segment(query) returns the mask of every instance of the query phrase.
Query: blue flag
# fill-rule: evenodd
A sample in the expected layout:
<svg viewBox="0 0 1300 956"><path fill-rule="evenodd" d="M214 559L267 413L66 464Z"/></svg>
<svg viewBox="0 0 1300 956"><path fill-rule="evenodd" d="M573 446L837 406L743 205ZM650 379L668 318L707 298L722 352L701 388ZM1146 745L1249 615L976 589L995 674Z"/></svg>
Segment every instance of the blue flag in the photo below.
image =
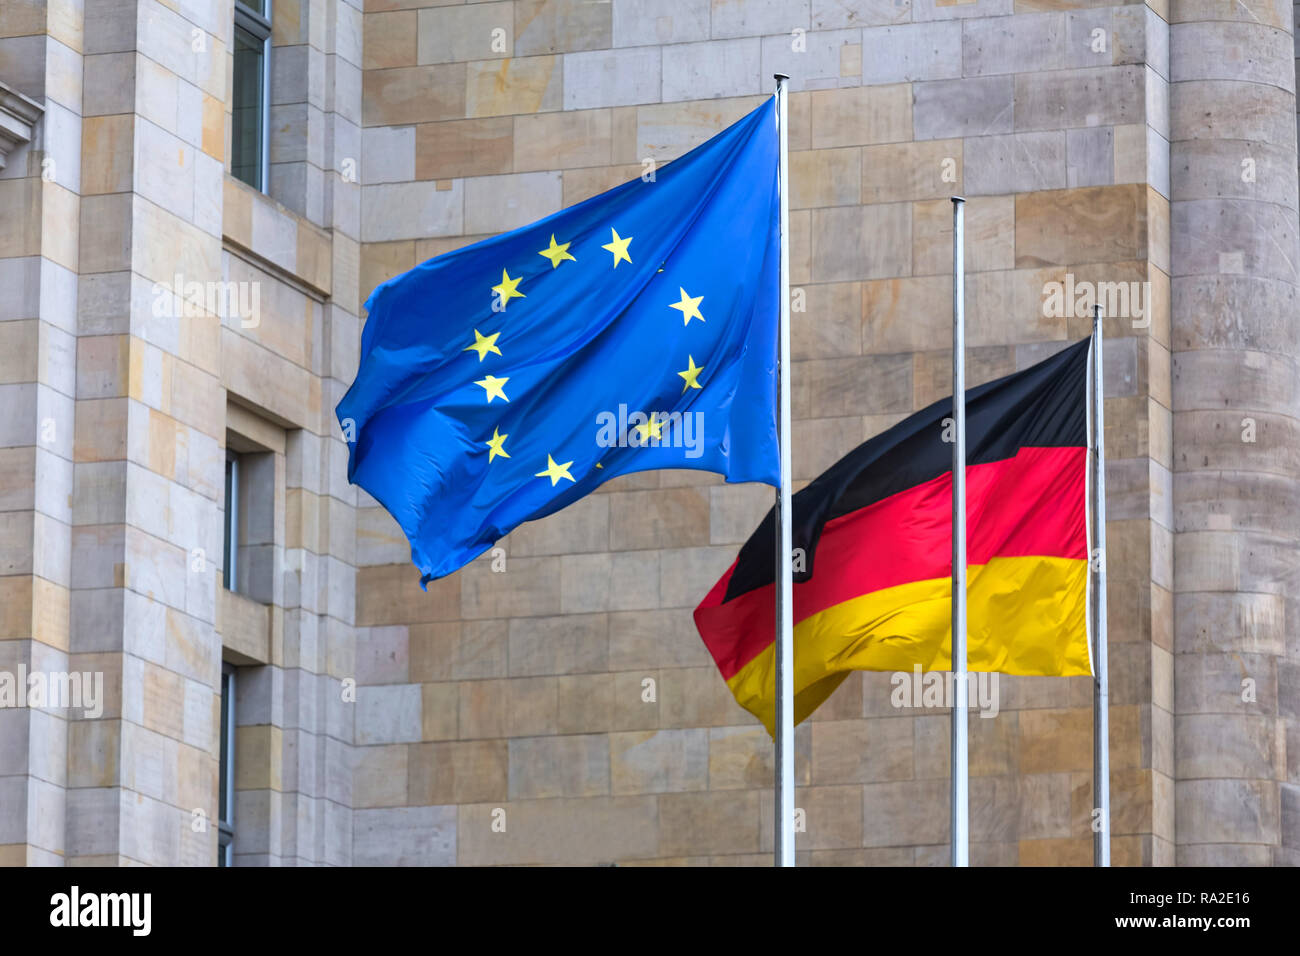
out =
<svg viewBox="0 0 1300 956"><path fill-rule="evenodd" d="M456 571L523 522L556 512L617 475L653 469L691 468L721 473L730 482L780 483L775 413L779 290L778 140L774 99L670 165L530 225L438 257L380 285L368 299L357 377L335 411L350 447L349 478L382 503L404 530L423 584Z"/></svg>

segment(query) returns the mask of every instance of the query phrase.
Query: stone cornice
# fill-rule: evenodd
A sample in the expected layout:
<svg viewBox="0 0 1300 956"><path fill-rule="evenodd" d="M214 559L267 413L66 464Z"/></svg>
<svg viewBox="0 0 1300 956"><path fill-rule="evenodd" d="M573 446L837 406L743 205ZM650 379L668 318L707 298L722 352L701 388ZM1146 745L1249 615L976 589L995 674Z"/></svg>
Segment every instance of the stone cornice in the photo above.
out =
<svg viewBox="0 0 1300 956"><path fill-rule="evenodd" d="M32 141L35 125L45 111L41 105L13 89L0 81L0 169L5 168L8 156L16 147Z"/></svg>

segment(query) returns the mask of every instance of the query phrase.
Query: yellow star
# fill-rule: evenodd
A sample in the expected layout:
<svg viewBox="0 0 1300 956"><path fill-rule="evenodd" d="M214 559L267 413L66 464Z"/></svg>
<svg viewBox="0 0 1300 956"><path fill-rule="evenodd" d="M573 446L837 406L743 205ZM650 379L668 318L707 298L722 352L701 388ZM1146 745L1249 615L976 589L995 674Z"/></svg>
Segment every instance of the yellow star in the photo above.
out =
<svg viewBox="0 0 1300 956"><path fill-rule="evenodd" d="M562 260L576 261L575 257L568 253L571 243L557 244L553 233L550 238L550 245L548 249L540 251L538 254L548 258L555 269Z"/></svg>
<svg viewBox="0 0 1300 956"><path fill-rule="evenodd" d="M680 287L681 302L670 304L670 307L682 311L684 318L684 325L689 325L689 321L693 318L698 318L701 322L705 321L699 310L699 305L704 296L690 297L684 288Z"/></svg>
<svg viewBox="0 0 1300 956"><path fill-rule="evenodd" d="M503 268L502 283L492 287L492 291L496 294L501 304L501 309L505 308L511 298L516 297L526 297L523 293L517 292L517 287L523 276L511 279L508 275L508 271Z"/></svg>
<svg viewBox="0 0 1300 956"><path fill-rule="evenodd" d="M509 435L501 435L498 428L494 428L494 434L492 438L485 443L489 449L489 464L498 456L506 458L512 457L504 450L503 444Z"/></svg>
<svg viewBox="0 0 1300 956"><path fill-rule="evenodd" d="M698 375L703 371L704 366L696 367L692 356L688 355L689 369L676 373L686 381L683 388L683 394L689 388L701 389L702 387L698 382Z"/></svg>
<svg viewBox="0 0 1300 956"><path fill-rule="evenodd" d="M614 256L613 268L616 268L620 261L624 260L631 263L632 261L628 252L628 246L634 237L621 238L615 229L611 228L612 238L611 243L602 245L602 248L611 252Z"/></svg>
<svg viewBox="0 0 1300 956"><path fill-rule="evenodd" d="M489 352L499 355L503 354L495 344L500 333L495 333L489 336L482 336L479 331L475 328L474 333L476 341L462 350L467 351L477 351L480 363L484 359Z"/></svg>
<svg viewBox="0 0 1300 956"><path fill-rule="evenodd" d="M499 397L508 402L509 400L503 390L504 384L509 381L509 377L498 378L489 374L484 379L473 383L485 388L487 401L490 404L495 397Z"/></svg>
<svg viewBox="0 0 1300 956"><path fill-rule="evenodd" d="M658 413L652 412L649 414L647 422L637 425L635 429L642 444L646 443L648 436L657 440L662 438L662 431L665 423L662 419L658 418Z"/></svg>
<svg viewBox="0 0 1300 956"><path fill-rule="evenodd" d="M571 481L576 481L567 470L574 463L571 461L561 464L556 463L553 457L548 454L548 467L543 471L535 474L536 477L550 477L553 488L558 483L559 478L565 478Z"/></svg>

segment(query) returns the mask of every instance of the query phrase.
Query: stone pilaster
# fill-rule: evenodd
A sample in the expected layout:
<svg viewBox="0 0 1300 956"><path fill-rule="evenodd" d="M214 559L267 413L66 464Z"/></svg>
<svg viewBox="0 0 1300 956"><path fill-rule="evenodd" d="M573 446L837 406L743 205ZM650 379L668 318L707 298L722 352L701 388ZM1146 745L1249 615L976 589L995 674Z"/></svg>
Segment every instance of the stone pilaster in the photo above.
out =
<svg viewBox="0 0 1300 956"><path fill-rule="evenodd" d="M54 0L46 5L0 4L0 64L0 152L5 154L0 180L0 406L4 409L0 430L0 669L20 698L5 702L0 719L0 865L60 865L67 848L65 827L70 721L78 715L64 699L26 697L26 691L51 684L82 664L69 650L70 534L72 515L76 349L77 220L82 188L80 163L82 24L79 6Z"/></svg>

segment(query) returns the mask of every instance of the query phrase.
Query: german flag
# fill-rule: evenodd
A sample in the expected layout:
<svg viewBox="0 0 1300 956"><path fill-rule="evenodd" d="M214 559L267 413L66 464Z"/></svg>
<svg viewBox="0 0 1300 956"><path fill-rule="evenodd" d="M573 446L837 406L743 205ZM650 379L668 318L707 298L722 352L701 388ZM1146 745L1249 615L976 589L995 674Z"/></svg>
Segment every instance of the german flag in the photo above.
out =
<svg viewBox="0 0 1300 956"><path fill-rule="evenodd" d="M803 721L853 670L951 670L951 398L945 398L862 444L793 497L794 720ZM1086 622L1088 566L1087 519L1089 338L1028 369L967 391L968 670L1024 675L1082 675L1092 673ZM774 587L775 511L767 516L693 614L697 628L738 702L773 731L775 714Z"/></svg>

